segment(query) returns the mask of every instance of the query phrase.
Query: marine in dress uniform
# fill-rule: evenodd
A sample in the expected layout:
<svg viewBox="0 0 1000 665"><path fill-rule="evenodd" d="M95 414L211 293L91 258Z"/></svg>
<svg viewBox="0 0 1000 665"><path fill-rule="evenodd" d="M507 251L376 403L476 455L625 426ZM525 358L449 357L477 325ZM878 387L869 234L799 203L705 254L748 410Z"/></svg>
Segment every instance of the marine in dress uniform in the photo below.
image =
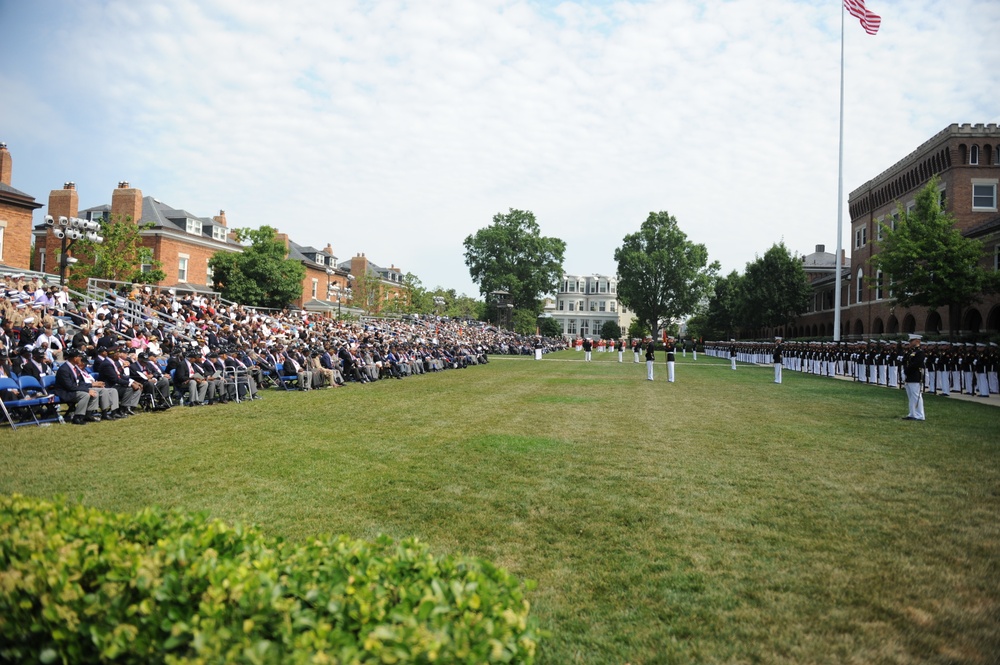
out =
<svg viewBox="0 0 1000 665"><path fill-rule="evenodd" d="M921 391L925 357L920 345L922 339L920 335L909 334L909 346L905 352L903 360L903 367L906 391L908 399L909 413L903 419L923 421L925 418L922 395Z"/></svg>

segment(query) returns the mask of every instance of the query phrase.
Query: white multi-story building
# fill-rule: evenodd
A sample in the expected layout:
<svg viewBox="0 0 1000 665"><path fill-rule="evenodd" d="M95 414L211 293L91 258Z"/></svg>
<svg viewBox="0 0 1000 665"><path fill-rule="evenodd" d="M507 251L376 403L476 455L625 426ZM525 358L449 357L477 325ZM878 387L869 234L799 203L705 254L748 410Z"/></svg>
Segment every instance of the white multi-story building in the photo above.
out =
<svg viewBox="0 0 1000 665"><path fill-rule="evenodd" d="M571 275L567 274L546 312L561 324L564 337L570 339L581 337L599 338L602 326L609 321L617 323L624 334L632 317L620 306L617 296L617 280L614 276L596 275Z"/></svg>

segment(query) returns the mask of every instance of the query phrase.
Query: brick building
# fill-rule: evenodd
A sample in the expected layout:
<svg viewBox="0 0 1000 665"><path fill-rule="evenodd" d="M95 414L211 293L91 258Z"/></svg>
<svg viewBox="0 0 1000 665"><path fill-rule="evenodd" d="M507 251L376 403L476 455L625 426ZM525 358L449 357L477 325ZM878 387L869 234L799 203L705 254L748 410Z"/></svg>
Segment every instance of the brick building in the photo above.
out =
<svg viewBox="0 0 1000 665"><path fill-rule="evenodd" d="M386 310L398 309L399 301L406 298L406 290L404 284L404 276L399 268L393 265L389 268L380 267L368 260L364 253L359 253L347 261L341 262L338 267L351 276L352 301L354 305L372 314L378 314Z"/></svg>
<svg viewBox="0 0 1000 665"><path fill-rule="evenodd" d="M91 221L100 221L115 217L129 218L143 224L152 223L151 228L141 231L142 245L152 249L154 259L160 262L166 277L159 285L184 290L213 291L211 271L208 266L209 259L218 251L241 251L241 245L230 235L224 211L211 218L197 216L182 209L174 208L152 197L144 197L140 189L131 187L128 182L121 182L112 194L111 203L97 206L78 211L78 194L73 183L67 183L62 190L52 190L49 200L49 214L53 216L79 217ZM44 224L35 228L36 248L35 270L58 273L57 259L62 243Z"/></svg>
<svg viewBox="0 0 1000 665"><path fill-rule="evenodd" d="M870 257L876 252L882 224L892 227L898 216L897 204L909 211L914 206L917 193L936 175L939 180L939 193L943 210L953 217L963 235L981 240L985 246L982 266L1000 271L1000 215L998 211L998 182L1000 178L1000 128L995 124L953 124L932 137L899 162L851 192L849 199L851 260L841 259L845 274L841 295L841 339L863 339L867 337L915 332L946 336L951 328L947 307L932 311L924 307L902 308L892 306L887 280L880 274L871 274ZM832 336L834 313L832 305L833 271L828 278L818 274L812 284L821 305L796 320L793 326L774 332L792 337ZM961 336L996 334L1000 329L1000 296L982 296L982 302L963 308L955 327Z"/></svg>
<svg viewBox="0 0 1000 665"><path fill-rule="evenodd" d="M31 268L31 239L34 210L43 207L33 197L11 186L12 176L12 158L5 143L0 143L0 265L9 268L26 270Z"/></svg>

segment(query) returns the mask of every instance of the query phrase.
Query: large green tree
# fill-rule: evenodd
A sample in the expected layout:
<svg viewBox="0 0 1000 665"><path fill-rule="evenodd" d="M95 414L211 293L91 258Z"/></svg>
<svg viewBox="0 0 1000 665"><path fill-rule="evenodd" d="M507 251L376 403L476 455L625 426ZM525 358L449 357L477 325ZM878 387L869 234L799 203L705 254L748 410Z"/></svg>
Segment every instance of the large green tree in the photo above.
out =
<svg viewBox="0 0 1000 665"><path fill-rule="evenodd" d="M104 238L101 244L82 238L75 241L70 252L79 261L70 267L69 273L72 280L92 278L125 282L155 284L165 279L165 274L161 269L161 263L154 259L152 249L142 245L141 232L153 227L153 223L138 224L129 216L116 214L102 221L98 234ZM142 268L143 264L149 267L145 273Z"/></svg>
<svg viewBox="0 0 1000 665"><path fill-rule="evenodd" d="M638 232L624 236L623 245L615 250L614 257L618 267L618 298L624 306L630 308L649 330L653 332L675 320L694 312L711 287L719 267L718 262L709 263L705 245L692 243L680 229L676 219L664 211L650 213Z"/></svg>
<svg viewBox="0 0 1000 665"><path fill-rule="evenodd" d="M243 228L235 230L238 239L245 244L243 252L218 252L209 261L213 274L215 288L222 293L223 297L250 306L274 308L286 307L302 295L302 282L305 277L305 269L301 262L287 258L287 247L277 236L275 228L263 226L257 229Z"/></svg>
<svg viewBox="0 0 1000 665"><path fill-rule="evenodd" d="M492 224L467 237L463 243L465 250L464 258L472 279L479 286L481 294L488 300L494 291L503 291L509 293L515 308L529 310L534 316L540 312L541 296L556 290L562 279L565 242L559 238L541 236L539 226L532 212L510 209L508 213L494 215Z"/></svg>
<svg viewBox="0 0 1000 665"><path fill-rule="evenodd" d="M1000 287L1000 274L986 269L980 263L984 254L984 246L980 241L962 236L952 216L941 210L938 191L938 181L935 176L917 195L914 208L907 213L900 204L895 228L882 224L882 239L875 243L877 251L870 259L873 277L880 270L889 285L889 294L893 304L904 307L923 306L932 310L948 307L950 329L953 337L958 328L961 309L977 301L980 294L996 292Z"/></svg>
<svg viewBox="0 0 1000 665"><path fill-rule="evenodd" d="M776 327L788 324L808 308L813 293L803 268L801 259L790 252L784 243L780 242L772 246L762 256L747 264L741 283L742 298L739 321L748 328Z"/></svg>
<svg viewBox="0 0 1000 665"><path fill-rule="evenodd" d="M727 339L734 337L740 327L740 316L743 309L743 295L742 276L734 269L729 275L718 278L714 285L714 292L709 301L706 312L699 321L701 325L699 334L714 339L722 338Z"/></svg>

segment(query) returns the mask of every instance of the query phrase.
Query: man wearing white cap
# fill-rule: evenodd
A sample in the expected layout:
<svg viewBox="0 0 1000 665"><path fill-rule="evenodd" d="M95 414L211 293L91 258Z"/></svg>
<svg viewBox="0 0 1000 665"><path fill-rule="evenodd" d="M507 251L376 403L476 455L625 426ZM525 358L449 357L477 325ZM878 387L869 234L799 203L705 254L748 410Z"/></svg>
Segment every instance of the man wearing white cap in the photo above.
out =
<svg viewBox="0 0 1000 665"><path fill-rule="evenodd" d="M772 352L772 359L774 371L774 383L778 384L782 384L782 373L783 359L782 352L783 350L781 337L775 337L775 341Z"/></svg>
<svg viewBox="0 0 1000 665"><path fill-rule="evenodd" d="M923 402L921 391L922 387L922 375L924 363L924 353L920 347L921 335L909 334L909 346L904 354L903 363L904 378L909 407L909 413L903 419L925 421Z"/></svg>

